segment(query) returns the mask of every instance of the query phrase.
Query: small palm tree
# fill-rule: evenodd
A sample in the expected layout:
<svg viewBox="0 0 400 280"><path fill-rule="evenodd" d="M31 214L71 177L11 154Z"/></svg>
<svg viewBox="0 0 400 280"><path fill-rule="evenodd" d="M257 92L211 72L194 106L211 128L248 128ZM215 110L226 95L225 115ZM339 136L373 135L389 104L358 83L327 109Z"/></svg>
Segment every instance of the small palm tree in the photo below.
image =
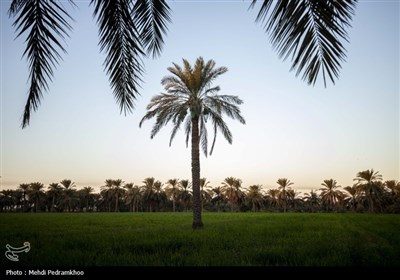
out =
<svg viewBox="0 0 400 280"><path fill-rule="evenodd" d="M160 211L161 209L165 209L165 208L167 201L167 196L165 192L162 187L162 183L158 180L154 182L154 197L157 208L154 210Z"/></svg>
<svg viewBox="0 0 400 280"><path fill-rule="evenodd" d="M369 211L370 213L374 213L375 211L374 206L375 208L375 202L374 201L378 199L381 195L383 190L381 184L380 184L382 180L382 176L377 170L375 173L373 169L369 170L367 170L359 172L358 172L354 181L357 181L357 185L360 189L366 196L368 200L369 207Z"/></svg>
<svg viewBox="0 0 400 280"><path fill-rule="evenodd" d="M87 187L82 187L84 188L80 190L80 195L81 203L86 206L84 206L87 212L88 210L89 212L91 204L90 205L93 200L94 188L89 186L85 186Z"/></svg>
<svg viewBox="0 0 400 280"><path fill-rule="evenodd" d="M188 206L190 203L192 195L191 194L189 190L189 188L191 185L189 181L185 179L180 181L180 185L182 188L182 189L179 194L179 199L182 205L183 205L184 211L187 211L188 207Z"/></svg>
<svg viewBox="0 0 400 280"><path fill-rule="evenodd" d="M272 208L278 209L280 206L280 190L278 189L269 189L267 193L268 199Z"/></svg>
<svg viewBox="0 0 400 280"><path fill-rule="evenodd" d="M35 183L31 183L30 186L29 198L34 202L35 208L34 207L35 212L38 212L40 209L40 203L43 199L44 193L43 188L44 190L44 186L42 183L36 182Z"/></svg>
<svg viewBox="0 0 400 280"><path fill-rule="evenodd" d="M313 190L311 190L310 193L305 193L303 198L304 200L310 208L312 213L313 212L314 212L319 208L320 204L320 199L317 193Z"/></svg>
<svg viewBox="0 0 400 280"><path fill-rule="evenodd" d="M125 192L125 190L123 187L124 182L120 179L116 179L118 180L112 180L113 190L113 194L115 197L115 212L119 212L119 202L120 198L124 196Z"/></svg>
<svg viewBox="0 0 400 280"><path fill-rule="evenodd" d="M60 185L63 189L63 198L62 205L63 203L64 207L67 206L68 212L71 212L75 198L76 191L75 188L76 186L74 182L73 182L69 179L65 179L60 182Z"/></svg>
<svg viewBox="0 0 400 280"><path fill-rule="evenodd" d="M3 208L6 212L7 210L11 212L13 208L13 193L14 191L10 189L5 189L7 190L3 190L0 192L2 200L2 210Z"/></svg>
<svg viewBox="0 0 400 280"><path fill-rule="evenodd" d="M223 188L219 186L217 187L212 189L212 193L213 193L211 201L215 206L217 210L217 212L220 212L221 206L221 204L225 203L226 198L224 194Z"/></svg>
<svg viewBox="0 0 400 280"><path fill-rule="evenodd" d="M152 213L153 207L154 209L153 204L157 201L156 194L156 188L159 184L157 183L160 181L156 181L155 178L151 177L147 177L149 178L145 178L143 182L143 198L148 207L148 211Z"/></svg>
<svg viewBox="0 0 400 280"><path fill-rule="evenodd" d="M294 185L293 184L291 181L286 178L281 178L277 180L277 184L279 185L280 195L282 199L283 203L284 212L286 212L287 208L287 189L290 185Z"/></svg>
<svg viewBox="0 0 400 280"><path fill-rule="evenodd" d="M400 182L395 180L386 180L384 184L389 190L390 188L391 194L395 197L400 197Z"/></svg>
<svg viewBox="0 0 400 280"><path fill-rule="evenodd" d="M22 193L23 207L23 211L25 211L27 207L26 203L27 201L27 193L29 192L30 184L20 184L18 188Z"/></svg>
<svg viewBox="0 0 400 280"><path fill-rule="evenodd" d="M129 205L130 205L130 210L131 212L135 212L139 211L139 206L141 202L142 198L142 190L137 186L132 183L126 183L124 187L126 190L126 204Z"/></svg>
<svg viewBox="0 0 400 280"><path fill-rule="evenodd" d="M55 210L56 202L56 198L60 196L62 191L62 189L59 183L51 183L48 188L48 192L47 193L51 195L52 200L51 205L51 210L49 211L54 212Z"/></svg>
<svg viewBox="0 0 400 280"><path fill-rule="evenodd" d="M349 205L350 203L350 209L351 207L352 211L356 211L357 209L358 203L359 197L358 199L359 193L359 189L356 184L352 186L348 186L344 187L344 190L349 194L346 199L346 201Z"/></svg>
<svg viewBox="0 0 400 280"><path fill-rule="evenodd" d="M104 203L106 203L108 206L108 212L111 212L111 204L114 198L113 188L114 186L114 180L110 179L106 179L105 181L105 185L101 187L101 192Z"/></svg>
<svg viewBox="0 0 400 280"><path fill-rule="evenodd" d="M337 184L336 180L331 179L329 180L324 180L322 184L323 188L320 188L321 193L321 197L323 201L328 207L328 208L332 210L336 207L337 207L343 196L343 193L339 190L336 189L341 187L341 186Z"/></svg>
<svg viewBox="0 0 400 280"><path fill-rule="evenodd" d="M252 211L259 211L261 208L263 204L262 186L260 185L254 185L250 186L246 196L246 199L248 202L252 207Z"/></svg>
<svg viewBox="0 0 400 280"><path fill-rule="evenodd" d="M210 183L206 178L201 178L200 181L200 186L201 202L201 206L202 212L204 209L204 205L205 201L207 203L211 198L210 194L207 191L207 189L211 188Z"/></svg>
<svg viewBox="0 0 400 280"><path fill-rule="evenodd" d="M226 95L220 95L216 94L221 90L219 86L211 87L212 82L221 75L227 72L227 68L223 67L215 68L215 61L209 60L206 64L201 57L196 60L194 67L185 59L183 59L183 69L178 65L174 63L174 67L167 68L173 75L164 77L161 82L167 92L156 96L152 98L150 103L147 107L148 111L141 121L140 127L144 121L156 117L156 121L151 133L151 139L169 122L173 122L173 128L170 139L170 145L182 124L184 124L187 146L191 137L192 160L193 218L192 228L198 229L203 227L201 215L200 172L200 161L199 148L201 142L201 147L206 157L208 153L208 135L206 126L206 122L209 116L214 133L213 141L210 152L210 156L213 151L216 139L217 131L221 131L226 140L232 144L232 135L227 125L222 117L224 113L231 118L236 119L244 124L245 121L241 114L238 106L244 102L236 96Z"/></svg>
<svg viewBox="0 0 400 280"><path fill-rule="evenodd" d="M242 180L237 178L231 177L227 177L222 183L223 190L229 202L231 209L232 212L236 206L237 210L239 208L239 204L243 201L245 196L242 190L241 189Z"/></svg>
<svg viewBox="0 0 400 280"><path fill-rule="evenodd" d="M176 178L174 179L169 179L167 182L168 187L166 189L166 194L171 197L173 205L173 212L175 212L176 208L176 201L179 191L180 186L180 182L178 178L177 180Z"/></svg>

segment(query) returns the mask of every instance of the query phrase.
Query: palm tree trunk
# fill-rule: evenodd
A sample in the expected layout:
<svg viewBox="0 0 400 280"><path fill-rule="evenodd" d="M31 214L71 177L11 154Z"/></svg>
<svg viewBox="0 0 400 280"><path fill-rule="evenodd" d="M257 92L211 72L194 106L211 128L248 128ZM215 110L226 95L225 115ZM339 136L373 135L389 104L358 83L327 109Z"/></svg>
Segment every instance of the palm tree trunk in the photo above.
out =
<svg viewBox="0 0 400 280"><path fill-rule="evenodd" d="M372 196L372 192L370 190L369 194L368 199L369 197L369 211L370 213L374 213L374 204Z"/></svg>
<svg viewBox="0 0 400 280"><path fill-rule="evenodd" d="M192 178L193 200L193 218L192 229L199 229L203 228L203 224L201 214L201 205L200 182L200 166L199 143L199 139L198 116L192 118L192 135L191 139L192 145L191 150L192 160L191 164Z"/></svg>
<svg viewBox="0 0 400 280"><path fill-rule="evenodd" d="M286 213L286 206L287 208L286 201L286 191L284 191L284 213Z"/></svg>
<svg viewBox="0 0 400 280"><path fill-rule="evenodd" d="M115 212L118 212L118 206L119 198L117 194L116 196L116 201L115 208Z"/></svg>
<svg viewBox="0 0 400 280"><path fill-rule="evenodd" d="M175 198L173 194L173 202L172 200L173 204L173 212L175 212L175 208L176 210L175 205Z"/></svg>
<svg viewBox="0 0 400 280"><path fill-rule="evenodd" d="M27 207L26 206L26 194L24 190L23 195L23 212L25 212Z"/></svg>

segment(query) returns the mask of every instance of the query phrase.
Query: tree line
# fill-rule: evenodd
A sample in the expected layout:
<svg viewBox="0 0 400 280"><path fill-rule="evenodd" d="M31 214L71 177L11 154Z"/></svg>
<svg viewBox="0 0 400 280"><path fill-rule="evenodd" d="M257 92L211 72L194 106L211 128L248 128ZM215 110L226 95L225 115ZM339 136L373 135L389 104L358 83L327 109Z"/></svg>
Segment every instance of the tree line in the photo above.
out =
<svg viewBox="0 0 400 280"><path fill-rule="evenodd" d="M342 188L334 179L324 180L318 190L312 190L307 193L298 192L292 188L293 182L286 178L278 178L276 187L266 190L260 185L254 185L243 187L242 180L234 177L228 177L218 186L212 187L206 178L201 178L201 206L203 211L227 212L265 211L278 212L339 212L400 213L400 182L396 180L383 181L380 174L372 169L358 172L354 180L354 185ZM94 188L89 186L78 189L72 181L68 179L63 180L59 183L52 183L47 186L39 182L19 185L17 189L8 189L0 191L0 212L7 212L170 212L192 211L192 197L191 182L187 180L171 179L164 183L152 177L144 179L140 186L132 183L126 183L120 179L107 179L99 192L95 192Z"/></svg>

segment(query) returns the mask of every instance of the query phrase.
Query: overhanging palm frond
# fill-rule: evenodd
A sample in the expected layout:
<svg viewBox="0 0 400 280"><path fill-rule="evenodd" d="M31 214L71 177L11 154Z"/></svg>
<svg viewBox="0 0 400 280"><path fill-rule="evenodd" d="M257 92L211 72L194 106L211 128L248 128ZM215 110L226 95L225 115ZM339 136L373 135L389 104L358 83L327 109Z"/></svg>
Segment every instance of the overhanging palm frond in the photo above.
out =
<svg viewBox="0 0 400 280"><path fill-rule="evenodd" d="M104 0L92 0L90 3L94 5L94 16L97 16L97 22L99 26L100 47L101 51L105 51L107 54L104 64L109 76L111 86L113 89L115 98L120 108L124 113L131 112L134 108L134 101L139 94L138 89L141 79L143 71L143 64L141 57L144 53L140 38L138 27L131 16L132 6L132 1L126 0L116 0L112 1Z"/></svg>
<svg viewBox="0 0 400 280"><path fill-rule="evenodd" d="M346 55L346 51L340 40L348 41L348 36L346 30L349 27L357 2L356 0L294 0L282 1L264 0L258 13L256 20L264 23L265 30L269 33L271 41L279 56L284 58L284 60L291 56L292 64L291 70L296 69L296 76L303 72L302 79L314 85L321 71L325 87L326 85L327 75L333 84L339 75L341 63L345 61ZM253 0L250 6L252 9L255 5L257 0ZM273 10L270 12L272 6L274 6Z"/></svg>
<svg viewBox="0 0 400 280"><path fill-rule="evenodd" d="M52 80L54 67L58 64L61 58L60 51L66 52L62 44L72 27L69 22L72 18L63 6L60 1L52 0L45 1L41 0L32 0L28 1L14 0L11 4L10 8L8 12L10 17L12 16L17 17L13 24L18 32L17 38L28 31L26 40L27 44L23 56L26 56L29 62L29 72L30 86L28 94L28 98L25 106L22 123L22 128L26 127L30 123L31 110L36 111L43 96L43 92L48 90L48 81ZM74 1L70 0L68 2L74 5Z"/></svg>
<svg viewBox="0 0 400 280"><path fill-rule="evenodd" d="M160 0L138 0L135 4L132 11L133 17L136 24L140 32L140 36L144 46L147 50L147 54L152 54L153 58L160 55L164 42L163 37L166 33L168 29L166 23L171 21L170 16L170 9L166 1Z"/></svg>

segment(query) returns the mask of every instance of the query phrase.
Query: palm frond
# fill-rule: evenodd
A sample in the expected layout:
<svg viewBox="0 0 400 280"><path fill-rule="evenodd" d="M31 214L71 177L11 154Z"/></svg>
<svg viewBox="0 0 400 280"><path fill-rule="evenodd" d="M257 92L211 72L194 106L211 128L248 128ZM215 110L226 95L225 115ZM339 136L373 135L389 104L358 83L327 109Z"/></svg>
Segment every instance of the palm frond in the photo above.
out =
<svg viewBox="0 0 400 280"><path fill-rule="evenodd" d="M280 1L264 0L261 6L256 19L257 22L263 21L265 30L269 33L271 41L279 56L284 58L284 60L291 56L292 64L291 70L296 69L296 76L303 72L302 79L314 85L321 71L325 87L328 76L333 84L338 77L341 64L346 58L346 51L340 40L348 41L346 28L350 27L350 23L352 19L357 2L356 0L308 0L310 1L296 0ZM252 9L255 5L257 0L253 0L250 6ZM274 6L273 10L270 12L272 6Z"/></svg>
<svg viewBox="0 0 400 280"><path fill-rule="evenodd" d="M232 134L225 122L223 120L220 114L212 110L211 110L209 114L214 128L214 136L210 152L210 155L212 155L216 141L217 132L218 130L222 133L224 137L228 142L230 144L232 144Z"/></svg>
<svg viewBox="0 0 400 280"><path fill-rule="evenodd" d="M10 17L16 14L23 8L27 1L25 0L13 0L11 3L10 7L8 11L8 14Z"/></svg>
<svg viewBox="0 0 400 280"><path fill-rule="evenodd" d="M90 5L94 5L94 16L97 16L97 21L99 28L100 46L100 50L106 52L106 58L104 64L109 76L111 86L113 89L116 101L120 107L120 111L125 113L130 112L134 109L134 104L135 100L139 94L138 89L141 79L143 71L143 63L141 57L144 53L137 24L134 21L131 15L132 9L132 2L128 0L116 0L112 1L104 0L92 0Z"/></svg>
<svg viewBox="0 0 400 280"><path fill-rule="evenodd" d="M184 111L181 111L177 114L176 115L174 119L174 125L173 130L172 130L170 139L169 146L171 146L172 142L176 135L180 127L180 126L185 119L187 114L186 110L182 110Z"/></svg>
<svg viewBox="0 0 400 280"><path fill-rule="evenodd" d="M207 128L204 121L204 118L200 118L200 139L201 147L205 156L207 157L208 149L208 137Z"/></svg>
<svg viewBox="0 0 400 280"><path fill-rule="evenodd" d="M186 118L185 125L185 130L186 138L185 143L186 141L186 147L188 147L189 143L189 141L191 133L192 126L191 125L192 123L190 114L188 114Z"/></svg>
<svg viewBox="0 0 400 280"><path fill-rule="evenodd" d="M23 56L26 56L29 63L29 71L30 87L28 92L28 96L24 111L22 123L22 129L29 125L32 110L36 112L43 96L43 92L48 90L48 81L51 81L53 76L53 70L61 58L60 51L66 53L62 43L68 35L68 32L73 28L67 20L73 20L61 3L61 1L51 0L47 1L35 0L28 1L14 0L11 4L8 14L16 18L13 25L18 33L17 37L28 32L26 39L27 44ZM73 1L69 0L70 3L74 5Z"/></svg>
<svg viewBox="0 0 400 280"><path fill-rule="evenodd" d="M152 98L147 107L147 112L139 124L141 126L144 121L154 117L156 120L151 132L151 139L160 131L160 129L172 121L173 125L170 141L170 146L182 123L184 126L184 132L186 136L186 146L188 146L192 130L192 122L195 117L199 120L199 138L202 150L207 157L208 151L208 133L206 123L206 116L210 117L214 132L214 137L210 155L211 155L215 145L217 132L220 131L229 143L232 143L232 135L227 125L222 118L224 114L233 119L237 119L244 125L245 121L240 112L239 105L244 102L236 96L222 95L214 94L220 90L220 86L210 87L212 79L227 71L227 67L214 68L215 62L211 60L205 63L203 58L199 57L193 66L185 59L183 59L183 67L173 63L174 67L169 67L168 70L173 75L165 76L162 80L162 84L168 93L162 93Z"/></svg>
<svg viewBox="0 0 400 280"><path fill-rule="evenodd" d="M217 95L215 96L209 96L205 99L205 103L207 104L210 109L215 108L219 113L219 114L223 113L227 115L229 117L235 120L239 120L242 124L245 124L245 120L242 116L240 110L240 109L236 104L240 105L244 102L236 96L224 95Z"/></svg>
<svg viewBox="0 0 400 280"><path fill-rule="evenodd" d="M132 11L133 16L134 20L137 25L140 32L140 37L143 43L143 45L147 50L147 54L152 54L153 58L160 55L164 43L163 36L165 36L167 31L167 23L171 21L170 16L170 8L165 0L138 0L135 4Z"/></svg>

